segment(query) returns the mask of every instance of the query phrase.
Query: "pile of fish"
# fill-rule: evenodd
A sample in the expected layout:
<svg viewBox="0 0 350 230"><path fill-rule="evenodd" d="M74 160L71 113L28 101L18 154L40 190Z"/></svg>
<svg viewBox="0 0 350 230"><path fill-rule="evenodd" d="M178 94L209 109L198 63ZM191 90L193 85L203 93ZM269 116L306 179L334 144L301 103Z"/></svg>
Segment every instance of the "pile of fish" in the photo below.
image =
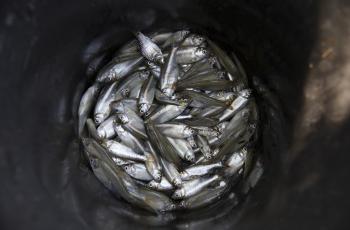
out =
<svg viewBox="0 0 350 230"><path fill-rule="evenodd" d="M135 33L136 38L118 50L111 61L98 72L94 83L83 94L78 111L79 121L79 132L85 152L94 173L103 184L118 196L133 204L158 213L178 209L193 209L206 206L216 201L238 181L242 178L251 165L253 143L256 139L256 130L258 119L258 113L256 103L248 86L247 76L234 53L230 56L211 40L186 30L176 32L154 33L147 36L140 32Z"/></svg>

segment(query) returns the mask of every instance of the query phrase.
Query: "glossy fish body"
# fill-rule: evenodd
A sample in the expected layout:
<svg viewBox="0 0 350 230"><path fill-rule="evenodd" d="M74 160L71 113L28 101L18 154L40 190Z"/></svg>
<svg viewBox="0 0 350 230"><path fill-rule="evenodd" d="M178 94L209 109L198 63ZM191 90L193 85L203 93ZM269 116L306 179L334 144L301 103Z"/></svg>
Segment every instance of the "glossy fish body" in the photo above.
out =
<svg viewBox="0 0 350 230"><path fill-rule="evenodd" d="M145 128L144 123L141 117L138 116L135 112L130 109L126 108L125 113L119 114L118 113L118 117L124 128L128 130L138 137L144 139L148 139Z"/></svg>
<svg viewBox="0 0 350 230"><path fill-rule="evenodd" d="M98 74L96 80L98 82L108 83L114 81L119 80L123 78L133 71L135 69L142 63L143 59L144 58L139 56L133 59L124 60L124 61L116 63L115 62L111 62L101 69Z"/></svg>
<svg viewBox="0 0 350 230"><path fill-rule="evenodd" d="M149 188L154 189L160 191L166 191L174 189L174 186L164 177L163 176L160 182L158 182L154 180L149 182L147 185Z"/></svg>
<svg viewBox="0 0 350 230"><path fill-rule="evenodd" d="M117 116L115 115L113 115L111 116L103 122L101 123L97 129L97 134L100 138L101 139L107 139L112 137L115 136L114 124L117 120Z"/></svg>
<svg viewBox="0 0 350 230"><path fill-rule="evenodd" d="M171 120L179 115L186 109L187 105L187 103L182 103L179 105L169 105L161 106L152 114L150 116L147 120L151 120L155 123L164 123Z"/></svg>
<svg viewBox="0 0 350 230"><path fill-rule="evenodd" d="M223 167L222 163L220 162L216 162L218 163L203 165L198 165L190 166L180 173L181 177L181 179L185 181L194 179L200 176L202 176L208 174L214 169Z"/></svg>
<svg viewBox="0 0 350 230"><path fill-rule="evenodd" d="M191 146L185 139L177 139L168 137L169 142L172 144L177 151L178 155L184 160L191 162L194 162L195 160L195 156Z"/></svg>
<svg viewBox="0 0 350 230"><path fill-rule="evenodd" d="M178 187L182 185L182 182L180 174L177 169L175 165L163 159L161 159L161 163L163 170L165 176L168 181L175 186Z"/></svg>
<svg viewBox="0 0 350 230"><path fill-rule="evenodd" d="M198 142L197 140L197 145L198 145L203 155L206 159L210 159L212 157L211 152L212 152L208 142L206 138L201 136L202 135L198 135L197 138Z"/></svg>
<svg viewBox="0 0 350 230"><path fill-rule="evenodd" d="M140 114L142 115L149 111L150 108L153 102L154 97L155 95L155 91L156 81L154 76L152 75L143 83L138 100L138 105Z"/></svg>
<svg viewBox="0 0 350 230"><path fill-rule="evenodd" d="M110 103L115 100L115 96L117 91L118 82L114 82L105 88L98 97L94 112L94 120L97 125L101 124L110 114L111 110L110 107Z"/></svg>
<svg viewBox="0 0 350 230"><path fill-rule="evenodd" d="M167 137L176 138L186 138L190 136L193 136L195 132L194 131L192 128L185 124L177 122L172 122L168 123L156 124L156 126L162 134L166 135Z"/></svg>
<svg viewBox="0 0 350 230"><path fill-rule="evenodd" d="M228 158L225 162L225 164L227 167L225 170L225 174L229 176L231 176L238 172L238 170L242 168L245 162L247 154L247 150L248 149L244 148L243 149L237 152L235 152L230 156Z"/></svg>
<svg viewBox="0 0 350 230"><path fill-rule="evenodd" d="M175 90L175 85L177 81L179 74L179 68L177 63L176 62L176 55L178 48L179 47L173 47L171 50L170 54L167 58L164 66L161 70L160 79L160 88L163 93L167 96L172 96Z"/></svg>
<svg viewBox="0 0 350 230"><path fill-rule="evenodd" d="M200 178L192 180L193 181L184 182L181 188L177 189L172 196L173 199L181 199L190 197L195 195L202 191L205 188L214 182L219 180L221 179L218 175L214 175L208 178Z"/></svg>
<svg viewBox="0 0 350 230"><path fill-rule="evenodd" d="M191 90L185 90L178 93L177 94L178 97L185 98L191 100L191 102L189 106L194 107L202 108L204 107L211 106L226 107L226 103L222 101L212 98L206 94L199 92L198 92Z"/></svg>
<svg viewBox="0 0 350 230"><path fill-rule="evenodd" d="M93 108L93 106L97 98L100 88L100 86L99 85L95 83L95 84L88 88L84 94L83 95L80 102L78 112L78 120L79 118L78 125L78 133L80 137L81 135L84 127L88 116Z"/></svg>
<svg viewBox="0 0 350 230"><path fill-rule="evenodd" d="M136 34L142 55L147 59L154 62L163 63L163 55L161 50L151 39L140 32L137 32Z"/></svg>
<svg viewBox="0 0 350 230"><path fill-rule="evenodd" d="M144 152L145 150L144 145L142 142L142 141L129 131L123 128L122 125L118 124L114 124L114 129L118 136L118 137L121 141L121 143L129 147L134 151L139 154L145 153Z"/></svg>
<svg viewBox="0 0 350 230"><path fill-rule="evenodd" d="M180 105L180 102L178 100L174 99L171 98L173 97L169 97L167 96L159 90L157 88L155 92L155 97L158 103L159 102L161 104L179 105Z"/></svg>
<svg viewBox="0 0 350 230"><path fill-rule="evenodd" d="M131 160L144 162L146 159L147 158L143 155L138 154L132 150L132 149L116 141L110 140L108 140L102 143L105 148L112 154L117 157Z"/></svg>
<svg viewBox="0 0 350 230"><path fill-rule="evenodd" d="M134 164L124 165L123 168L130 176L136 179L143 181L151 181L153 178L148 172L145 165L141 163L136 163Z"/></svg>
<svg viewBox="0 0 350 230"><path fill-rule="evenodd" d="M176 54L176 60L178 64L187 64L196 62L201 60L207 57L208 55L208 53L206 49L201 47L193 46L185 46L187 47L183 47L179 48Z"/></svg>
<svg viewBox="0 0 350 230"><path fill-rule="evenodd" d="M251 93L251 91L249 90L244 90L240 92L238 97L232 102L228 109L221 114L218 118L220 122L226 120L230 118L238 111L242 108L248 103Z"/></svg>
<svg viewBox="0 0 350 230"><path fill-rule="evenodd" d="M144 151L145 158L146 156L146 160L145 162L146 168L149 173L155 181L159 182L160 181L162 176L161 173L160 168L158 166L158 162L157 164L156 160L151 153L145 152Z"/></svg>

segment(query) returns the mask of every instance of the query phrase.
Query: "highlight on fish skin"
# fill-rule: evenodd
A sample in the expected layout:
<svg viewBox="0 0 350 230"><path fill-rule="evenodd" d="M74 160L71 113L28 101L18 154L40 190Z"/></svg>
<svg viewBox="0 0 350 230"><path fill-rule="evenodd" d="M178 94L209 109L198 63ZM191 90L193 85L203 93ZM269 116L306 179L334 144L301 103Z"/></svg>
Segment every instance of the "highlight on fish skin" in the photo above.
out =
<svg viewBox="0 0 350 230"><path fill-rule="evenodd" d="M129 203L155 213L166 212L181 209L193 209L204 208L216 202L233 188L235 184L242 180L248 189L254 186L263 172L263 165L256 159L254 145L256 141L259 118L258 110L252 91L249 87L246 73L241 73L243 67L236 56L232 59L219 45L206 37L186 29L173 32L155 33L149 35L140 31L135 33L135 39L117 50L114 57L95 75L95 81L86 90L81 99L78 115L78 131L93 173L111 191Z"/></svg>

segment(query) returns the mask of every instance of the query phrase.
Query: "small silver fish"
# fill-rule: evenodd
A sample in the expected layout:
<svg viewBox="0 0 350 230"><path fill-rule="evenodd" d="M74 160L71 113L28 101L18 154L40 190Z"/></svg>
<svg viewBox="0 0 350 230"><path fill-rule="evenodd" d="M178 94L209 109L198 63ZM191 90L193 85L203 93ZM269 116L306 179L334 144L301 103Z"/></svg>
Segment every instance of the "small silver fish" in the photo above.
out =
<svg viewBox="0 0 350 230"><path fill-rule="evenodd" d="M226 120L230 118L238 111L245 106L248 102L251 94L251 90L242 90L239 94L239 95L231 104L228 109L225 110L218 118L220 122Z"/></svg>
<svg viewBox="0 0 350 230"><path fill-rule="evenodd" d="M184 139L177 139L169 137L167 138L171 144L172 144L177 151L178 155L184 160L191 161L189 162L194 162L195 160L195 155L190 144Z"/></svg>
<svg viewBox="0 0 350 230"><path fill-rule="evenodd" d="M102 91L99 97L98 97L94 112L94 120L97 125L101 124L110 114L111 110L110 105L111 102L115 100L115 97L117 89L118 83L114 82L102 90Z"/></svg>
<svg viewBox="0 0 350 230"><path fill-rule="evenodd" d="M79 105L78 114L78 120L79 118L78 127L78 133L80 137L81 135L84 127L88 116L93 107L94 104L97 98L100 88L100 86L96 83L89 87L83 95Z"/></svg>
<svg viewBox="0 0 350 230"><path fill-rule="evenodd" d="M176 190L175 191L172 196L173 199L180 199L187 198L193 196L197 194L214 182L219 180L222 178L221 177L217 175L214 175L208 178L200 178L189 181L184 182L180 188Z"/></svg>
<svg viewBox="0 0 350 230"><path fill-rule="evenodd" d="M181 179L185 181L187 180L191 180L197 178L197 177L209 174L212 170L223 167L222 163L221 162L217 162L217 163L205 165L198 165L190 166L180 173L181 177Z"/></svg>
<svg viewBox="0 0 350 230"><path fill-rule="evenodd" d="M173 47L171 50L170 54L167 58L165 64L161 70L160 79L160 88L163 93L168 97L172 96L175 90L175 85L177 81L179 74L179 68L177 63L176 62L176 55L178 48L179 47Z"/></svg>
<svg viewBox="0 0 350 230"><path fill-rule="evenodd" d="M191 35L187 36L181 44L181 46L198 46L202 45L205 40L205 38L199 35L195 34L189 34Z"/></svg>
<svg viewBox="0 0 350 230"><path fill-rule="evenodd" d="M125 113L119 114L117 115L123 126L125 128L134 134L143 139L148 139L145 128L144 123L141 117L138 116L135 112L128 108L125 108Z"/></svg>
<svg viewBox="0 0 350 230"><path fill-rule="evenodd" d="M154 112L156 113L151 114L147 120L151 120L156 123L164 123L170 120L171 120L181 114L186 108L188 104L189 103L184 102L180 102L180 105L169 105L161 106Z"/></svg>
<svg viewBox="0 0 350 230"><path fill-rule="evenodd" d="M194 129L185 124L177 122L170 122L168 123L156 124L156 126L159 130L160 132L168 137L177 138L186 138L194 135L195 133Z"/></svg>
<svg viewBox="0 0 350 230"><path fill-rule="evenodd" d="M180 174L177 169L175 165L169 162L164 159L161 158L161 163L165 177L167 178L167 180L175 186L178 187L182 185L182 182Z"/></svg>
<svg viewBox="0 0 350 230"><path fill-rule="evenodd" d="M186 64L193 63L199 61L204 58L208 57L208 52L205 48L201 47L193 46L185 46L187 47L182 47L177 50L176 55L176 60L178 64Z"/></svg>
<svg viewBox="0 0 350 230"><path fill-rule="evenodd" d="M165 48L171 45L176 45L184 40L186 36L191 32L187 30L181 30L173 33L171 37L170 35L169 37L164 43L162 46L162 48Z"/></svg>
<svg viewBox="0 0 350 230"><path fill-rule="evenodd" d="M116 133L114 127L114 123L116 122L117 118L117 116L115 115L113 115L111 116L103 122L101 123L97 129L97 134L100 138L101 139L108 139L114 137Z"/></svg>
<svg viewBox="0 0 350 230"><path fill-rule="evenodd" d="M228 185L225 181L221 181L216 187L208 189L206 189L199 193L193 196L181 201L179 205L181 208L194 209L203 207L208 205L220 199L221 197L227 189Z"/></svg>
<svg viewBox="0 0 350 230"><path fill-rule="evenodd" d="M247 155L247 150L248 149L244 148L237 152L235 152L230 156L228 158L225 162L225 165L228 167L225 169L225 173L227 176L231 176L238 172L238 170L242 168L245 162Z"/></svg>
<svg viewBox="0 0 350 230"><path fill-rule="evenodd" d="M145 162L146 168L149 173L155 181L159 182L161 179L162 175L157 163L156 160L151 153L145 152L144 151L145 158L146 156L146 160Z"/></svg>
<svg viewBox="0 0 350 230"><path fill-rule="evenodd" d="M163 55L161 50L151 39L140 32L138 32L135 34L138 40L139 46L140 46L140 50L143 56L147 59L155 62L162 63L164 62Z"/></svg>
<svg viewBox="0 0 350 230"><path fill-rule="evenodd" d="M145 150L144 143L143 145L142 141L129 131L123 128L123 126L119 124L115 123L113 127L119 138L123 144L129 147L137 153L139 154L143 154Z"/></svg>
<svg viewBox="0 0 350 230"><path fill-rule="evenodd" d="M211 154L212 152L209 144L206 138L201 136L202 135L197 135L197 145L198 145L200 149L203 154L203 155L206 159L210 159L212 158L212 154Z"/></svg>
<svg viewBox="0 0 350 230"><path fill-rule="evenodd" d="M134 163L136 164L125 165L124 164L123 169L132 177L139 180L144 181L151 181L153 178L148 172L145 165L141 163Z"/></svg>
<svg viewBox="0 0 350 230"><path fill-rule="evenodd" d="M138 161L144 162L146 159L147 158L143 155L138 154L135 152L130 148L125 145L120 143L116 141L111 140L107 140L102 143L102 144L109 152L115 156L120 158Z"/></svg>
<svg viewBox="0 0 350 230"><path fill-rule="evenodd" d="M160 191L168 191L174 189L174 186L164 177L162 177L160 182L158 182L154 180L150 181L147 185L147 187Z"/></svg>
<svg viewBox="0 0 350 230"><path fill-rule="evenodd" d="M101 69L98 74L96 80L98 82L108 83L114 81L119 80L123 78L133 71L135 69L142 63L143 59L143 57L135 57L137 58L125 60L121 62L111 62Z"/></svg>
<svg viewBox="0 0 350 230"><path fill-rule="evenodd" d="M138 99L139 111L141 115L145 114L150 108L153 102L153 100L155 95L155 91L156 81L154 76L152 74L143 84L140 94Z"/></svg>

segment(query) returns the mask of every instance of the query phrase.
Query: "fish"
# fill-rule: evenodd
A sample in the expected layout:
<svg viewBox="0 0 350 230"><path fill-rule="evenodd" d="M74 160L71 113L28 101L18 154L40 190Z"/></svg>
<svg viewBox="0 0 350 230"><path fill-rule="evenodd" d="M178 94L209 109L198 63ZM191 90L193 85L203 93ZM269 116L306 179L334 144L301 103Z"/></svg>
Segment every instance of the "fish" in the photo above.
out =
<svg viewBox="0 0 350 230"><path fill-rule="evenodd" d="M180 165L181 161L174 146L171 144L167 138L163 136L153 122L152 121L147 123L146 122L146 127L147 133L149 137L149 140L152 146L154 146L159 154L165 159L169 162L174 164L178 166Z"/></svg>
<svg viewBox="0 0 350 230"><path fill-rule="evenodd" d="M200 178L184 182L181 187L176 190L175 191L172 196L172 198L176 200L186 198L188 198L197 194L210 185L216 181L221 180L221 177L217 175L214 175L208 178Z"/></svg>
<svg viewBox="0 0 350 230"><path fill-rule="evenodd" d="M150 181L147 185L147 187L158 191L166 191L173 190L174 188L174 186L164 177L162 177L160 182L158 182L154 180Z"/></svg>
<svg viewBox="0 0 350 230"><path fill-rule="evenodd" d="M150 74L150 71L146 70L136 72L128 76L120 82L116 93L115 100L119 100L125 98L138 98L143 84L148 78Z"/></svg>
<svg viewBox="0 0 350 230"><path fill-rule="evenodd" d="M142 207L146 208L158 214L161 213L168 211L176 210L176 206L169 197L164 194L160 192L154 191L147 188L141 188L140 186L138 193L137 192L137 197L142 200L141 208Z"/></svg>
<svg viewBox="0 0 350 230"><path fill-rule="evenodd" d="M217 125L219 123L218 119L214 118L200 117L195 117L191 116L191 118L181 119L181 122L186 124L192 127L193 126L205 126L211 127Z"/></svg>
<svg viewBox="0 0 350 230"><path fill-rule="evenodd" d="M153 102L154 97L155 95L155 91L156 81L154 75L151 75L143 84L141 88L140 94L138 100L139 113L142 115L148 112Z"/></svg>
<svg viewBox="0 0 350 230"><path fill-rule="evenodd" d="M204 93L198 92L191 90L184 90L177 93L177 96L181 98L185 98L192 101L191 102L189 105L189 106L193 107L202 108L210 106L226 107L226 103L222 101L212 98L206 94Z"/></svg>
<svg viewBox="0 0 350 230"><path fill-rule="evenodd" d="M181 179L185 181L194 179L208 174L213 171L213 170L218 168L222 168L223 166L222 162L216 162L218 163L203 165L197 165L191 166L185 169L184 171L180 172Z"/></svg>
<svg viewBox="0 0 350 230"><path fill-rule="evenodd" d="M106 141L102 142L102 146L106 148L110 154L111 153L114 156L120 158L131 160L144 162L146 161L146 157L143 155L138 154L129 147L123 144L113 140L104 140Z"/></svg>
<svg viewBox="0 0 350 230"><path fill-rule="evenodd" d="M160 161L163 169L164 175L169 182L175 186L178 187L182 185L182 180L179 172L178 171L178 170L174 164L162 158L160 158Z"/></svg>
<svg viewBox="0 0 350 230"><path fill-rule="evenodd" d="M180 202L179 207L189 209L194 209L201 208L207 206L220 199L223 194L224 194L228 187L228 184L224 181L220 181L220 182L216 187L208 189L206 189L199 193L193 196L188 198L181 201Z"/></svg>
<svg viewBox="0 0 350 230"><path fill-rule="evenodd" d="M185 30L180 30L175 32L166 40L162 46L162 48L165 48L171 45L177 44L181 43L190 32L191 31Z"/></svg>
<svg viewBox="0 0 350 230"><path fill-rule="evenodd" d="M240 170L243 166L245 162L247 155L247 148L244 148L240 150L231 154L224 163L227 168L225 170L225 174L228 176L232 176Z"/></svg>
<svg viewBox="0 0 350 230"><path fill-rule="evenodd" d="M127 174L128 174L132 177L138 180L145 181L149 182L149 181L153 180L153 178L148 172L146 168L145 164L141 163L136 163L132 164L124 165L123 168Z"/></svg>
<svg viewBox="0 0 350 230"><path fill-rule="evenodd" d="M154 162L155 165L158 170L158 171L162 172L162 167L160 161L160 157L157 153L153 146L152 145L150 141L146 141L146 146L147 150L146 148L147 153L149 153L153 156Z"/></svg>
<svg viewBox="0 0 350 230"><path fill-rule="evenodd" d="M162 176L160 169L156 160L153 156L153 154L146 152L144 152L144 154L146 158L145 165L147 170L154 180L158 182L161 180Z"/></svg>
<svg viewBox="0 0 350 230"><path fill-rule="evenodd" d="M142 63L144 58L142 56L138 56L138 57L132 59L124 60L120 62L110 62L99 71L97 75L96 80L97 82L106 83L110 83L114 81L121 80L134 70Z"/></svg>
<svg viewBox="0 0 350 230"><path fill-rule="evenodd" d="M172 104L161 106L152 114L148 117L146 121L151 121L155 123L164 123L169 121L173 119L179 115L185 110L188 105L188 102L180 102L180 105L170 105Z"/></svg>
<svg viewBox="0 0 350 230"><path fill-rule="evenodd" d="M96 140L100 141L100 137L97 132L96 126L94 122L91 118L88 118L86 122L86 124L88 131L89 135Z"/></svg>
<svg viewBox="0 0 350 230"><path fill-rule="evenodd" d="M220 135L219 131L213 128L212 128L205 126L194 126L190 127L192 128L196 131L193 131L199 135L207 137L216 137Z"/></svg>
<svg viewBox="0 0 350 230"><path fill-rule="evenodd" d="M188 70L180 76L182 81L184 79L185 79L193 75L195 75L199 73L206 73L210 72L214 70L212 62L212 57L207 57L209 58L203 58L203 59L192 64L189 70Z"/></svg>
<svg viewBox="0 0 350 230"><path fill-rule="evenodd" d="M142 33L141 32L137 32L135 35L138 41L138 42L140 49L141 54L147 59L154 62L163 63L164 61L163 55L161 50L158 46L158 45L153 42L150 38L146 36Z"/></svg>
<svg viewBox="0 0 350 230"><path fill-rule="evenodd" d="M126 129L138 137L142 139L147 139L148 137L145 129L144 122L140 116L129 108L125 108L125 112L117 115L124 128Z"/></svg>
<svg viewBox="0 0 350 230"><path fill-rule="evenodd" d="M176 85L177 90L182 90L190 88L205 90L216 91L221 90L225 90L229 89L233 87L233 83L231 81L220 79L208 81L208 80L201 78L194 78L196 79L192 79L185 81L178 81Z"/></svg>
<svg viewBox="0 0 350 230"><path fill-rule="evenodd" d="M190 144L184 139L177 139L168 137L169 142L173 145L177 152L180 157L181 158L190 162L194 162L195 160L195 155Z"/></svg>
<svg viewBox="0 0 350 230"><path fill-rule="evenodd" d="M163 123L154 125L159 129L160 132L168 137L175 138L186 138L190 136L193 136L195 133L194 129L193 129L189 126L185 124L177 122L171 122L167 123Z"/></svg>
<svg viewBox="0 0 350 230"><path fill-rule="evenodd" d="M135 161L127 160L125 160L121 158L116 157L112 157L112 160L117 164L115 165L122 166L136 163Z"/></svg>
<svg viewBox="0 0 350 230"><path fill-rule="evenodd" d="M126 112L125 108L127 108L135 112L137 111L137 102L138 102L137 98L122 98L124 99L117 100L110 103L111 112L114 113L124 113Z"/></svg>
<svg viewBox="0 0 350 230"><path fill-rule="evenodd" d="M155 91L155 98L158 103L163 104L178 105L176 106L180 105L180 101L176 99L172 99L172 97L169 97L167 96L159 90L157 88Z"/></svg>
<svg viewBox="0 0 350 230"><path fill-rule="evenodd" d="M117 116L115 115L113 115L111 116L103 122L101 123L97 129L97 134L100 138L101 139L108 139L114 137L116 133L114 127L114 123L116 122L117 118Z"/></svg>
<svg viewBox="0 0 350 230"><path fill-rule="evenodd" d="M198 145L200 150L205 158L207 159L211 159L212 157L212 152L209 144L207 139L206 138L201 136L202 135L197 135L197 145Z"/></svg>
<svg viewBox="0 0 350 230"><path fill-rule="evenodd" d="M118 137L121 141L121 143L129 147L134 151L139 154L143 154L145 151L145 147L143 142L133 134L129 131L123 128L123 127L121 124L115 123L113 127Z"/></svg>
<svg viewBox="0 0 350 230"><path fill-rule="evenodd" d="M148 68L156 79L159 79L160 78L161 70L160 66L153 62L147 61L147 64Z"/></svg>
<svg viewBox="0 0 350 230"><path fill-rule="evenodd" d="M187 64L196 62L201 60L204 58L208 57L208 52L205 48L201 47L193 46L184 46L186 47L181 47L177 50L176 55L176 60L178 64Z"/></svg>
<svg viewBox="0 0 350 230"><path fill-rule="evenodd" d="M165 64L161 69L160 80L160 88L163 94L164 93L168 97L172 96L175 90L175 86L179 75L179 69L178 65L176 61L176 55L178 48L179 47L173 47L171 50L170 54L167 58Z"/></svg>
<svg viewBox="0 0 350 230"><path fill-rule="evenodd" d="M199 46L203 44L205 40L206 39L202 36L195 34L191 34L185 38L181 44L181 46Z"/></svg>
<svg viewBox="0 0 350 230"><path fill-rule="evenodd" d="M96 124L97 125L101 124L107 117L109 117L111 111L110 107L110 103L115 100L115 96L117 91L118 83L114 82L108 86L105 87L100 94L97 100L94 111L94 120Z"/></svg>
<svg viewBox="0 0 350 230"><path fill-rule="evenodd" d="M218 116L219 122L224 121L230 118L238 111L244 107L248 102L251 95L251 90L247 89L248 90L243 90L239 92L239 95L231 104L222 114Z"/></svg>
<svg viewBox="0 0 350 230"><path fill-rule="evenodd" d="M81 99L78 110L78 132L79 136L81 136L87 119L89 115L98 96L98 94L100 90L100 85L96 83L95 83L86 90Z"/></svg>

